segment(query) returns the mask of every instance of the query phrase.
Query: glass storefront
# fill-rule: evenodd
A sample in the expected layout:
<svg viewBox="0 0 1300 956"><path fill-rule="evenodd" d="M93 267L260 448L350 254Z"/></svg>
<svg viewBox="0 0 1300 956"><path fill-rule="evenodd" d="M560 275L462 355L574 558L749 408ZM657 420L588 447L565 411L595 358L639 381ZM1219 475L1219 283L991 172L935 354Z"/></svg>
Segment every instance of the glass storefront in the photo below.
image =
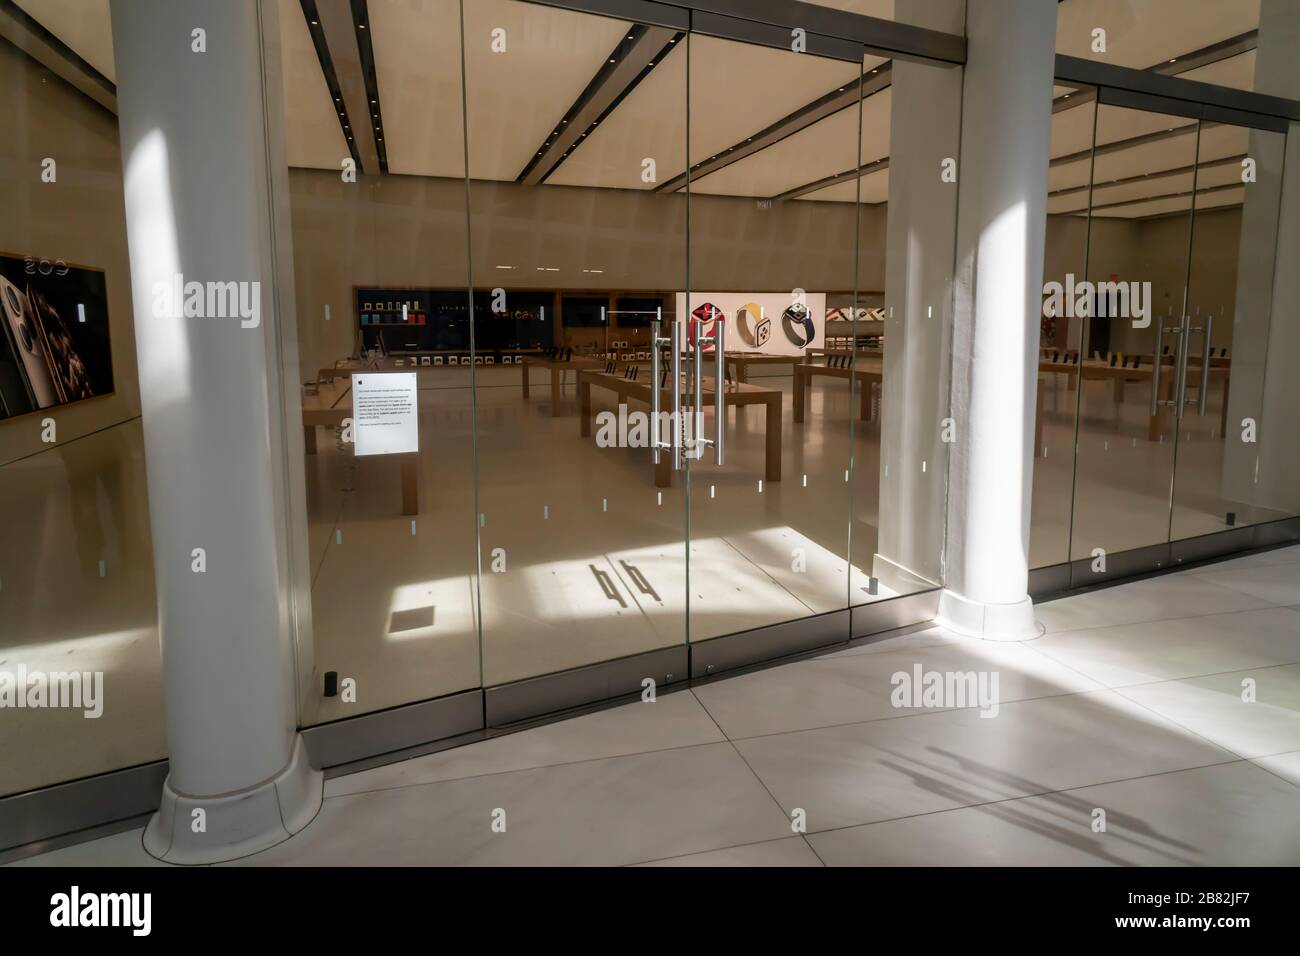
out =
<svg viewBox="0 0 1300 956"><path fill-rule="evenodd" d="M1179 542L1291 517L1296 507L1276 488L1286 457L1268 454L1269 443L1281 441L1264 410L1286 392L1277 367L1267 369L1268 343L1291 318L1274 306L1273 287L1287 126L1270 118L1112 90L1061 84L1055 90L1039 380L1042 427L1035 472L1031 567L1075 563L1067 582L1077 584L1180 561Z"/></svg>
<svg viewBox="0 0 1300 956"><path fill-rule="evenodd" d="M475 718L492 726L693 676L824 645L933 615L911 609L944 585L949 449L957 434L950 404L962 81L964 3L820 2L816 25L867 14L851 38L803 32L782 3L723 14L670 3L572 4L503 0L376 0L354 5L278 0L262 29L283 106L270 199L288 212L279 275L292 283L293 314L281 317L279 362L302 390L288 414L303 468L289 507L304 514L295 599L299 726L311 727L422 702L474 696ZM1030 566L1048 569L1295 516L1286 368L1274 344L1295 319L1273 293L1288 141L1283 126L1230 112L1136 103L1112 90L1061 80L1054 94L1044 293L1061 293L1042 323ZM22 2L31 29L77 54L54 67L0 39L7 139L0 147L0 271L7 334L0 347L0 671L102 675L102 716L71 709L3 714L0 750L29 756L0 765L0 797L163 759L162 684L108 5ZM1278 3L1263 0L1202 17L1164 15L1169 31L1114 13L1108 63L1294 98L1277 66ZM1057 52L1097 60L1078 38L1122 6L1063 0ZM40 327L49 362L27 365L22 330ZM496 710L478 696L520 690Z"/></svg>
<svg viewBox="0 0 1300 956"><path fill-rule="evenodd" d="M359 44L374 51L363 100L337 79L338 130L298 140L288 155L311 536L313 668L301 689L305 724L622 661L643 660L652 680L685 678L686 659L661 656L722 638L753 643L753 658L774 656L762 641L770 627L824 617L822 644L850 638L849 610L941 585L947 447L934 423L945 418L956 188L944 183L934 200L917 204L908 167L939 168L958 151L961 69L944 63L894 62L851 42L792 44L789 29L751 25L733 37L717 18L694 30L685 10L665 8L649 23L513 0L411 2L371 4ZM357 455L353 390L363 374L415 376L419 448L401 456ZM314 60L329 24L281 7L285 57ZM893 195L926 230L924 247L887 213ZM932 520L920 525L897 519L911 497L934 504ZM322 91L287 86L290 116ZM891 189L891 141L903 144L903 173ZM321 696L329 673L356 695ZM927 109L894 110L900 96ZM336 156L357 162L355 182Z"/></svg>
<svg viewBox="0 0 1300 956"><path fill-rule="evenodd" d="M0 732L0 797L165 757L154 571L135 362L121 162L115 118L102 102L104 91L83 89L8 41L0 38L0 119L6 131L0 151L0 378ZM113 75L105 4L93 61ZM75 17L65 10L50 26L65 27Z"/></svg>

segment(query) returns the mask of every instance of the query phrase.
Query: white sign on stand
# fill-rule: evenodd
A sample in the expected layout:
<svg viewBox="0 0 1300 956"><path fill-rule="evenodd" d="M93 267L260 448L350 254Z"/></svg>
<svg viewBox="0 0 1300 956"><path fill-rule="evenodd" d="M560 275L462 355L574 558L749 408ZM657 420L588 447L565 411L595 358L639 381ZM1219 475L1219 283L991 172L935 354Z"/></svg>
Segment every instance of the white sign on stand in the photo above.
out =
<svg viewBox="0 0 1300 956"><path fill-rule="evenodd" d="M418 452L418 402L416 373L371 372L352 375L353 429L356 456Z"/></svg>

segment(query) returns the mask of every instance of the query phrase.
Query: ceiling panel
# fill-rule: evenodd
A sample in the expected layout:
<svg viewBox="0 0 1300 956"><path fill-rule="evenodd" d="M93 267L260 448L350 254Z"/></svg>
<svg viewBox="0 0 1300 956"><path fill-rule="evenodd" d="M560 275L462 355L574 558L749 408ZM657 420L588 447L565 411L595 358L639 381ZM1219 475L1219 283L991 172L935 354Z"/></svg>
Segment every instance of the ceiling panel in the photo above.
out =
<svg viewBox="0 0 1300 956"><path fill-rule="evenodd" d="M855 181L851 179L799 197L800 200L844 202L883 203L888 201L889 185L889 171L887 167L879 171L869 173L861 178L861 193L859 197Z"/></svg>
<svg viewBox="0 0 1300 956"><path fill-rule="evenodd" d="M1244 127L1207 123L1202 123L1199 146L1199 161L1203 162L1248 152L1250 131Z"/></svg>
<svg viewBox="0 0 1300 956"><path fill-rule="evenodd" d="M860 67L856 64L697 35L690 38L691 73L690 88L691 162L696 163L708 160L831 91L848 88L858 80Z"/></svg>
<svg viewBox="0 0 1300 956"><path fill-rule="evenodd" d="M111 82L115 82L115 66L113 52L109 0L15 0L16 5L38 22Z"/></svg>
<svg viewBox="0 0 1300 956"><path fill-rule="evenodd" d="M598 125L546 181L550 184L599 186L611 188L652 189L676 176L685 168L686 132L686 44L680 44L643 79L609 116ZM655 160L655 179L650 183L642 180L643 161L648 158Z"/></svg>
<svg viewBox="0 0 1300 956"><path fill-rule="evenodd" d="M888 88L862 101L861 159L855 153L854 144L858 139L858 110L850 107L794 134L763 150L692 183L692 190L702 193L762 197L775 196L794 188L852 169L857 165L888 156L889 152L891 89Z"/></svg>
<svg viewBox="0 0 1300 956"><path fill-rule="evenodd" d="M1058 7L1056 52L1072 56L1103 60L1111 64L1140 69L1148 68L1257 28L1259 23L1259 0L1065 0ZM1092 48L1094 28L1106 30L1106 53L1093 53Z"/></svg>
<svg viewBox="0 0 1300 956"><path fill-rule="evenodd" d="M340 170L342 161L351 155L327 87L303 11L297 0L278 0L282 53L284 65L285 149L286 161L290 167Z"/></svg>
<svg viewBox="0 0 1300 956"><path fill-rule="evenodd" d="M471 178L513 181L570 108L632 25L623 21L512 0L477 0L464 4L466 92L469 139L469 171ZM506 53L492 51L493 29L505 29ZM392 116L384 103L385 123L390 126L409 117ZM421 53L416 64L433 59ZM437 150L430 153L429 163L436 162ZM437 70L440 66L432 63L424 69ZM418 165L418 159L404 161L408 165Z"/></svg>
<svg viewBox="0 0 1300 956"><path fill-rule="evenodd" d="M1052 115L1050 153L1053 158L1073 154L1090 148L1094 131L1094 121L1095 101L1085 101L1083 104L1058 111Z"/></svg>
<svg viewBox="0 0 1300 956"><path fill-rule="evenodd" d="M1049 192L1088 185L1091 169L1091 161L1088 156L1076 161L1049 168Z"/></svg>
<svg viewBox="0 0 1300 956"><path fill-rule="evenodd" d="M382 109L389 171L398 174L452 177L463 176L464 162L461 85L459 0L410 0L404 3L380 2L368 4L380 103Z"/></svg>
<svg viewBox="0 0 1300 956"><path fill-rule="evenodd" d="M1254 90L1256 54L1252 50L1181 74L1181 78L1243 90Z"/></svg>
<svg viewBox="0 0 1300 956"><path fill-rule="evenodd" d="M1098 145L1106 145L1152 133L1186 127L1194 127L1196 121L1190 118L1109 105L1098 106L1096 141Z"/></svg>

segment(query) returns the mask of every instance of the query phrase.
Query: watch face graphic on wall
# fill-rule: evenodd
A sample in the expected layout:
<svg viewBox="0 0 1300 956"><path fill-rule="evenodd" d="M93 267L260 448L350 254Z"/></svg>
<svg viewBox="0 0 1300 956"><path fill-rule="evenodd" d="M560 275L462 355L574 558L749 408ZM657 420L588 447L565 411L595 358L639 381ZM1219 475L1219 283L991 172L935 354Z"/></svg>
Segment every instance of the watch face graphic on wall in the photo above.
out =
<svg viewBox="0 0 1300 956"><path fill-rule="evenodd" d="M707 302L692 310L689 328L689 342L693 347L697 336L708 337L713 334L715 323L725 319L724 312L711 303Z"/></svg>
<svg viewBox="0 0 1300 956"><path fill-rule="evenodd" d="M748 303L737 311L736 323L742 342L748 347L761 349L770 337L771 327L771 320L765 317L761 308L753 303Z"/></svg>
<svg viewBox="0 0 1300 956"><path fill-rule="evenodd" d="M795 303L784 310L782 317L784 332L789 341L799 348L805 348L813 341L815 334L815 327L809 309L801 303Z"/></svg>

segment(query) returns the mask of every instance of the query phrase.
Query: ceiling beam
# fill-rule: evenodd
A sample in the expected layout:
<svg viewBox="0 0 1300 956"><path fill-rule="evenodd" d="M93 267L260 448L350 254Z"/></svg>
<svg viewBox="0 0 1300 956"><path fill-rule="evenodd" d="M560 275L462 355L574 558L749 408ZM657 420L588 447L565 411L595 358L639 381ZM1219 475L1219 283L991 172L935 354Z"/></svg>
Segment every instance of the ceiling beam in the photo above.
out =
<svg viewBox="0 0 1300 956"><path fill-rule="evenodd" d="M369 120L368 99L357 36L361 29L355 17L350 0L300 0L336 114L346 142L360 173L374 174L381 171L373 127Z"/></svg>
<svg viewBox="0 0 1300 956"><path fill-rule="evenodd" d="M1246 158L1245 153L1199 163L1167 168L1091 184L1093 191L1146 180L1155 180L1189 173L1196 169L1206 170L1231 165L1239 165L1242 160ZM1090 187L1087 183L1079 186L1064 188L1049 192L1048 198L1057 198L1088 191Z"/></svg>
<svg viewBox="0 0 1300 956"><path fill-rule="evenodd" d="M1149 67L1147 71L1173 76L1180 75L1255 50L1258 45L1258 30L1251 30L1236 36L1211 44L1189 53Z"/></svg>
<svg viewBox="0 0 1300 956"><path fill-rule="evenodd" d="M515 181L525 185L537 185L545 181L622 101L681 41L684 34L669 28L636 24L631 27L563 116L553 131L535 151Z"/></svg>
<svg viewBox="0 0 1300 956"><path fill-rule="evenodd" d="M1151 196L1091 206L1092 211L1121 208L1151 202L1169 199L1188 198L1193 196L1193 192L1189 190L1159 194ZM1200 188L1195 189L1195 195L1199 196L1223 192L1230 190L1241 188L1242 183L1231 183L1217 186ZM1191 205L1187 210L1181 210L1185 212L1191 211ZM1155 215L1166 215L1163 213Z"/></svg>
<svg viewBox="0 0 1300 956"><path fill-rule="evenodd" d="M778 201L791 200L843 182L861 178L871 174L880 172L889 168L889 157L883 157L861 165L854 169L820 179L804 185L796 187L771 198Z"/></svg>
<svg viewBox="0 0 1300 956"><path fill-rule="evenodd" d="M388 170L388 162L383 133L381 101L378 86L372 38L373 28L370 22L367 0L351 0L352 13L361 74L365 91L365 110L370 134L373 140L379 171L386 174Z"/></svg>
<svg viewBox="0 0 1300 956"><path fill-rule="evenodd" d="M886 61L863 76L861 84L850 81L800 108L747 138L694 165L687 171L656 187L656 192L671 193L683 188L689 180L700 179L771 146L792 135L844 109L858 105L860 95L863 100L889 87L892 82L892 64Z"/></svg>

